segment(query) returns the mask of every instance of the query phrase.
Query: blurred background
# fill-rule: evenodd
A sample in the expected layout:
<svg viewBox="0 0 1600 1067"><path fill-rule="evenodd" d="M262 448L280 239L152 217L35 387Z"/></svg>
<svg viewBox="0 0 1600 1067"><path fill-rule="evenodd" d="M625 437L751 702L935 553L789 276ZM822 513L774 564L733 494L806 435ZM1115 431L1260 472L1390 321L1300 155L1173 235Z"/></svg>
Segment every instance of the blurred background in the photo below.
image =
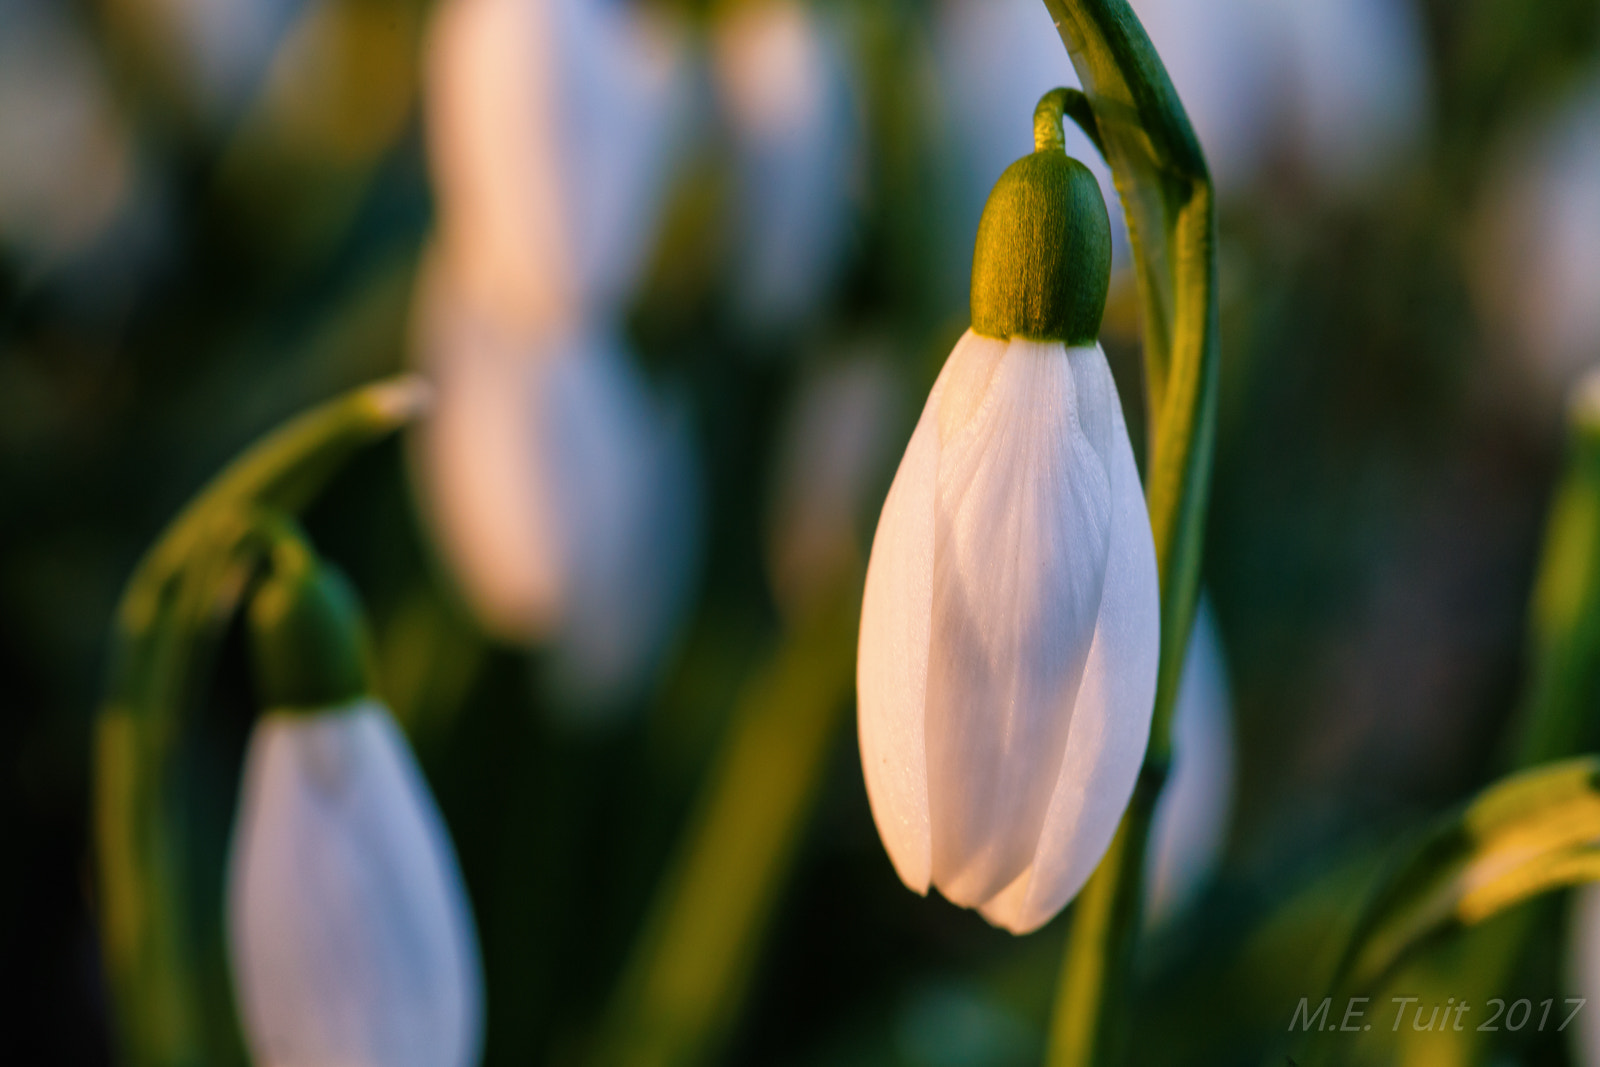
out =
<svg viewBox="0 0 1600 1067"><path fill-rule="evenodd" d="M232 455L288 416L354 385L412 367L440 385L437 420L360 458L306 516L311 535L353 578L369 609L381 685L424 765L456 842L484 945L490 1063L568 1062L593 1041L724 738L777 657L801 677L818 595L858 574L894 466L937 369L966 324L971 244L985 193L1007 163L1030 150L1033 101L1075 75L1039 0L0 0L0 855L0 1026L16 1063L108 1063L111 1047L97 945L91 846L90 740L120 587L163 525ZM1133 0L1193 119L1221 192L1222 411L1203 578L1231 696L1233 800L1213 880L1151 947L1148 1018L1177 1012L1186 982L1223 973L1224 950L1305 879L1394 827L1464 797L1505 769L1526 663L1528 601L1551 490L1563 459L1565 390L1600 354L1600 7L1584 0ZM832 687L814 786L723 1048L729 1063L1034 1063L1043 1044L1064 922L1022 940L898 884L874 830L858 765L848 681ZM248 668L235 638L215 672L215 817L225 834L250 707ZM1120 244L1103 338L1141 451L1138 309L1114 191L1104 179ZM560 595L554 623L513 595L522 554L551 539ZM573 545L597 530L632 570L589 595ZM537 515L569 501L593 528L539 533ZM577 335L596 384L549 369ZM1550 1035L1511 1048L1530 1062L1564 1062L1566 1044ZM1292 955L1244 983L1300 989ZM554 404L578 421L553 439L525 428ZM1560 960L1534 959L1528 997L1561 974ZM620 634L605 611L636 611L649 625Z"/></svg>

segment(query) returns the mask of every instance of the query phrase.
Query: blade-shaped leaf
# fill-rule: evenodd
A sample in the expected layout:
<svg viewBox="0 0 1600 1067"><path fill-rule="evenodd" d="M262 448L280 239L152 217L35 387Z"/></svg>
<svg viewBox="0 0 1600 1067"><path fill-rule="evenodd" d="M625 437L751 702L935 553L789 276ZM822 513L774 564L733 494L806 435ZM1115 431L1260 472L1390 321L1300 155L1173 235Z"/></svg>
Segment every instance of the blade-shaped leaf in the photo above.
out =
<svg viewBox="0 0 1600 1067"><path fill-rule="evenodd" d="M1546 890L1600 878L1600 757L1582 757L1541 766L1500 781L1430 832L1374 891L1354 928L1335 977L1335 989L1359 991L1374 989L1412 952L1449 929L1473 925Z"/></svg>

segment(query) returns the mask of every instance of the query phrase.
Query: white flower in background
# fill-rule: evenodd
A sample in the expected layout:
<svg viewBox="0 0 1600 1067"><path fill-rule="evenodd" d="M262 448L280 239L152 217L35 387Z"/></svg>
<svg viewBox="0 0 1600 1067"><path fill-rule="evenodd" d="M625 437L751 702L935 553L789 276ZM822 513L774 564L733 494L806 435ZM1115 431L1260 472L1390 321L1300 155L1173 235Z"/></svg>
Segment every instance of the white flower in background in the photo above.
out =
<svg viewBox="0 0 1600 1067"><path fill-rule="evenodd" d="M1108 847L1133 791L1148 740L1160 642L1159 590L1152 532L1116 386L1097 341L1110 276L1111 238L1106 208L1092 173L1063 151L1059 97L1040 101L1034 151L1001 174L980 222L973 258L972 328L959 340L936 381L890 488L874 538L864 590L858 658L858 728L864 775L875 821L898 875L919 894L935 885L949 899L1018 934L1048 922L1082 886Z"/></svg>
<svg viewBox="0 0 1600 1067"><path fill-rule="evenodd" d="M601 327L526 340L473 313L441 271L426 271L419 289L417 343L437 395L432 416L419 427L418 470L434 531L470 602L488 627L504 639L553 642L562 683L603 703L628 695L645 681L669 642L697 572L700 492L687 415L657 401L614 335Z"/></svg>
<svg viewBox="0 0 1600 1067"><path fill-rule="evenodd" d="M1420 26L1409 0L1132 0L1133 8L1158 51L1200 139L1214 178L1223 191L1236 191L1256 182L1275 149L1297 154L1314 177L1335 188L1362 182L1412 150L1427 118L1425 50ZM1078 85L1065 50L1042 4L1025 0L947 0L940 9L940 48L961 155L972 152L980 179L1012 157L1013 130L993 117L1013 113L1054 85ZM1069 133L1068 151L1090 164L1108 191L1109 187L1093 151Z"/></svg>
<svg viewBox="0 0 1600 1067"><path fill-rule="evenodd" d="M742 314L754 322L786 324L810 312L831 282L850 236L851 202L860 162L860 118L856 113L845 52L836 26L799 0L759 0L730 7L712 29L712 71L724 116L731 129L739 175L733 288Z"/></svg>
<svg viewBox="0 0 1600 1067"><path fill-rule="evenodd" d="M276 1067L468 1067L478 1061L483 1029L482 983L476 936L464 887L448 833L409 748L386 709L368 699L343 707L310 713L272 712L259 719L249 744L228 871L228 925L235 992L248 1045L255 1063Z"/></svg>
<svg viewBox="0 0 1600 1067"><path fill-rule="evenodd" d="M1544 396L1552 401L1600 356L1600 81L1592 81L1546 122L1529 131L1518 131L1502 149L1502 160L1487 185L1474 268L1476 290L1488 316L1510 343L1503 348L1519 355L1519 370L1530 375Z"/></svg>
<svg viewBox="0 0 1600 1067"><path fill-rule="evenodd" d="M799 388L781 441L776 478L777 491L770 515L768 544L769 570L778 602L792 613L803 611L813 596L826 593L859 557L869 495L878 488L892 458L892 431L899 416L900 385L886 357L870 352L853 354L812 374Z"/></svg>
<svg viewBox="0 0 1600 1067"><path fill-rule="evenodd" d="M438 393L434 416L422 430L418 461L433 528L470 601L488 627L507 639L552 643L558 685L595 704L615 704L646 682L673 634L696 569L699 491L687 420L654 397L622 346L617 317L650 248L678 120L688 100L683 35L641 6L589 0L446 0L430 32L427 78L430 161L438 195L438 240L419 285L416 346Z"/></svg>
<svg viewBox="0 0 1600 1067"><path fill-rule="evenodd" d="M864 597L858 668L860 746L872 812L897 873L918 893L933 885L956 904L977 908L992 922L1020 934L1041 926L1079 890L1108 846L1134 786L1148 738L1159 643L1159 605L1154 548L1141 487L1114 382L1100 347L993 339L969 331L956 346L932 391L890 490L873 544Z"/></svg>
<svg viewBox="0 0 1600 1067"><path fill-rule="evenodd" d="M1214 617L1208 602L1202 598L1191 633L1172 719L1173 771L1162 792L1155 811L1146 853L1145 914L1147 925L1154 926L1183 912L1214 873L1227 838L1234 780L1234 747L1230 686Z"/></svg>
<svg viewBox="0 0 1600 1067"><path fill-rule="evenodd" d="M49 261L79 251L102 234L128 205L133 166L129 141L92 50L55 3L24 1L0 4L0 242L36 261Z"/></svg>
<svg viewBox="0 0 1600 1067"><path fill-rule="evenodd" d="M689 112L689 72L684 34L647 5L603 0L445 0L429 34L426 79L429 158L437 195L440 247L467 300L511 328L571 326L581 319L612 315L631 291L650 248L679 128Z"/></svg>

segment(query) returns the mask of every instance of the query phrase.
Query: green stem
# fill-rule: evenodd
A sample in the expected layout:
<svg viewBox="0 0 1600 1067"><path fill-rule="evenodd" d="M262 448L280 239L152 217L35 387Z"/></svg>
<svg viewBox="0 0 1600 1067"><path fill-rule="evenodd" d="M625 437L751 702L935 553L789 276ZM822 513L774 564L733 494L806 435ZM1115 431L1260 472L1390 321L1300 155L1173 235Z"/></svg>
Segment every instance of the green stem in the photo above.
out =
<svg viewBox="0 0 1600 1067"><path fill-rule="evenodd" d="M676 1067L713 1059L735 1017L780 890L791 868L838 723L849 702L854 675L856 621L859 617L860 575L852 573L821 606L800 622L745 691L680 851L665 877L612 1006L606 1046L595 1062L643 1067Z"/></svg>
<svg viewBox="0 0 1600 1067"><path fill-rule="evenodd" d="M1047 149L1064 150L1065 144L1063 122L1069 116L1089 139L1103 159L1107 158L1107 150L1088 98L1079 90L1068 87L1058 87L1045 94L1036 106L1034 117L1035 150L1042 151Z"/></svg>
<svg viewBox="0 0 1600 1067"><path fill-rule="evenodd" d="M1203 529L1216 425L1219 343L1215 259L1215 211L1210 177L1196 138L1162 64L1126 0L1045 0L1080 78L1123 203L1133 249L1144 323L1145 372L1150 435L1145 487L1160 575L1161 649L1150 741L1141 780L1115 843L1085 889L1073 914L1055 1023L1049 1062L1057 1067L1113 1062L1127 1009L1142 890L1142 868L1151 815L1171 758L1171 717L1197 598Z"/></svg>
<svg viewBox="0 0 1600 1067"><path fill-rule="evenodd" d="M244 1053L234 1020L221 928L221 852L214 803L196 794L199 766L192 726L221 635L235 613L273 536L259 524L263 513L294 513L360 448L395 429L419 412L423 395L415 379L400 379L353 392L291 422L236 459L196 497L141 560L124 594L116 617L108 693L95 727L94 805L96 869L104 964L111 996L119 1060L133 1067L244 1063Z"/></svg>

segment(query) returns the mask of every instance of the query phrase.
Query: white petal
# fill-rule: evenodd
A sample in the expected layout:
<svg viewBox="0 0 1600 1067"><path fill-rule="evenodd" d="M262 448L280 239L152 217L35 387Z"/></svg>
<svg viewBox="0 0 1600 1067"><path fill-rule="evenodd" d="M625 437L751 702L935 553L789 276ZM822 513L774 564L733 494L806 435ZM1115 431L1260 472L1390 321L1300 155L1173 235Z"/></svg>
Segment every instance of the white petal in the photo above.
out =
<svg viewBox="0 0 1600 1067"><path fill-rule="evenodd" d="M924 720L931 617L935 506L939 457L938 411L949 363L932 390L888 492L874 536L863 595L857 669L859 745L873 818L898 875L915 892L927 893L932 861Z"/></svg>
<svg viewBox="0 0 1600 1067"><path fill-rule="evenodd" d="M1215 621L1208 600L1202 599L1194 621L1173 714L1173 768L1155 809L1146 855L1145 920L1151 926L1183 911L1214 872L1227 836L1233 785L1233 738L1230 688Z"/></svg>
<svg viewBox="0 0 1600 1067"><path fill-rule="evenodd" d="M1104 587L1091 650L1073 710L1064 753L1032 866L980 909L987 919L1016 933L1026 933L1044 924L1081 889L1111 842L1134 787L1148 741L1160 640L1159 590L1152 534L1127 430L1113 390L1107 414L1112 418L1112 527ZM1111 378L1101 355L1099 365L1107 382Z"/></svg>
<svg viewBox="0 0 1600 1067"><path fill-rule="evenodd" d="M256 1063L279 1065L338 1064L344 1067L468 1067L480 1054L483 1004L478 949L465 891L447 832L408 747L385 709L369 701L315 715L267 714L257 723L250 742L229 866L228 923L235 989L248 1042Z"/></svg>
<svg viewBox="0 0 1600 1067"><path fill-rule="evenodd" d="M1011 882L1032 863L1062 760L1101 605L1112 526L1112 492L1106 462L1112 450L1114 391L1098 350L1014 340L1001 347L969 332L950 357L939 411L940 439L926 723L934 883L955 903L977 907Z"/></svg>

